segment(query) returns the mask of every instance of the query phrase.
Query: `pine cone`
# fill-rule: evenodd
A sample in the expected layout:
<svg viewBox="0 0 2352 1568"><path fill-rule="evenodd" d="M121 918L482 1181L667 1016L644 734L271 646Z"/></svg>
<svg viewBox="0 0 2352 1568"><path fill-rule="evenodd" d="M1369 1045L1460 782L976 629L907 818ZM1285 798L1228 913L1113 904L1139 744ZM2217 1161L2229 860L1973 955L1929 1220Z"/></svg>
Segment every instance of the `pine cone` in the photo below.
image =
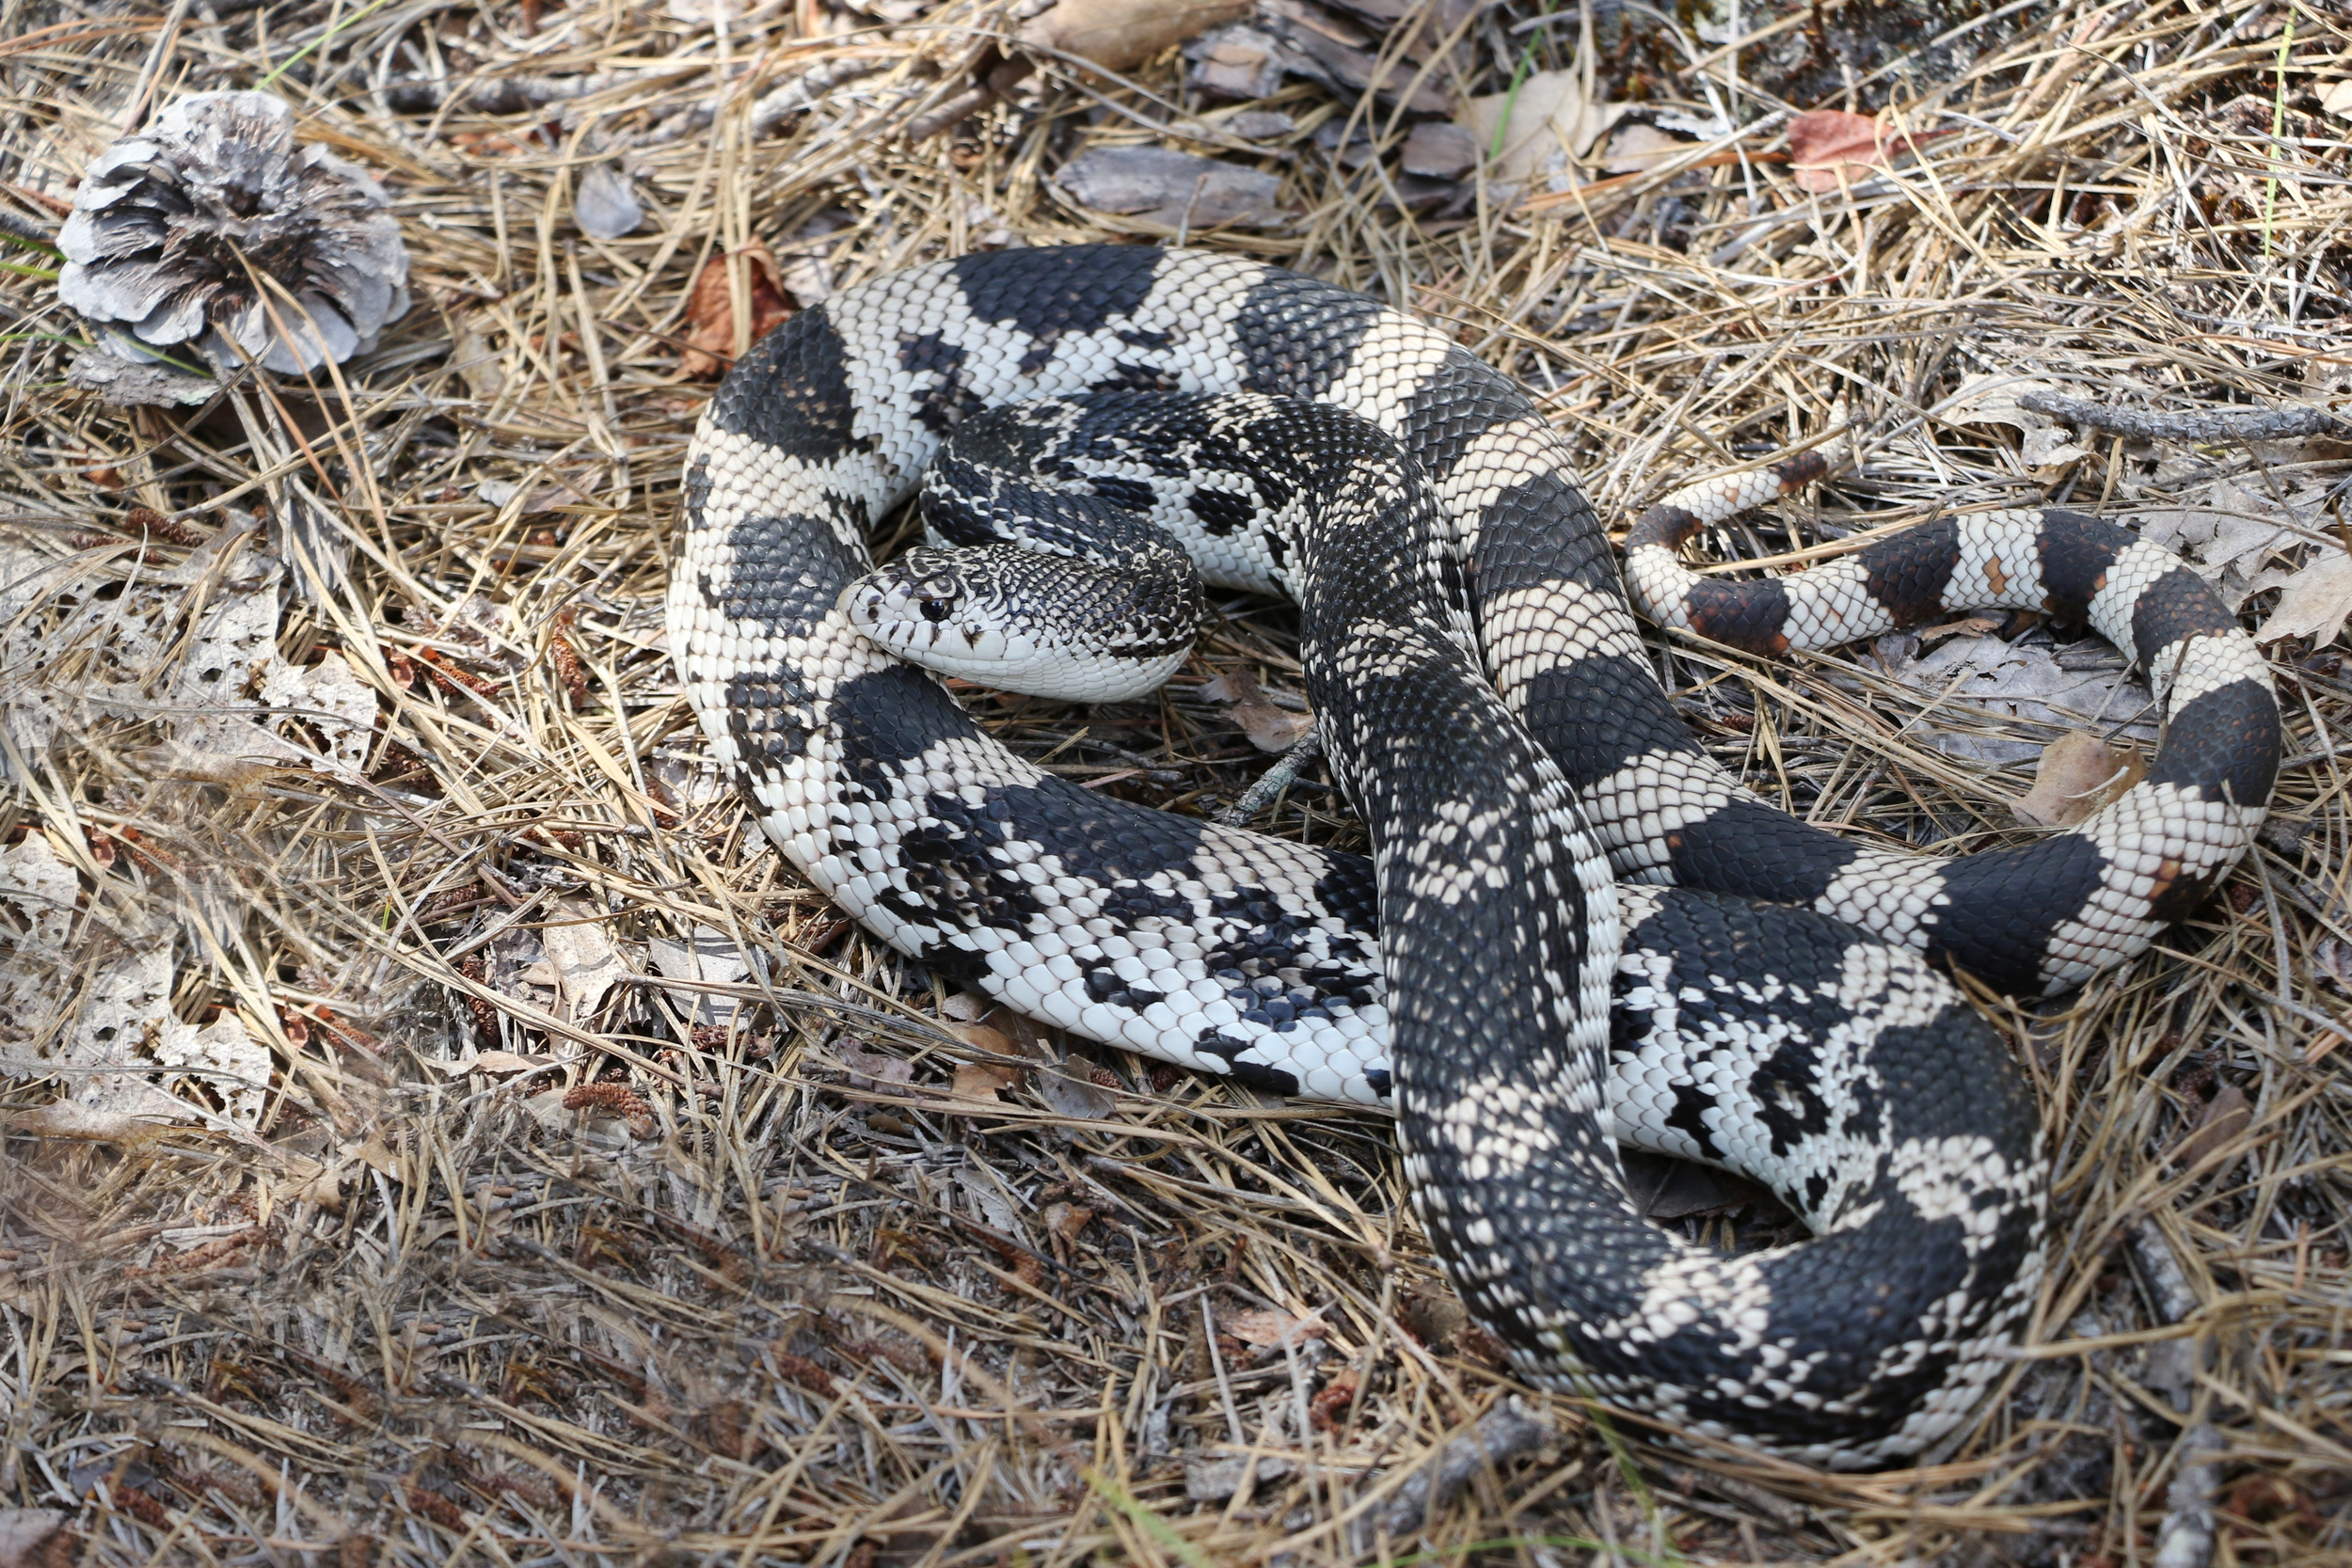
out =
<svg viewBox="0 0 2352 1568"><path fill-rule="evenodd" d="M67 260L58 283L62 301L100 324L120 324L102 337L117 352L134 359L188 345L221 370L252 361L281 373L296 373L372 349L382 326L408 309L405 248L383 191L364 171L315 146L296 148L291 111L281 99L257 91L195 94L172 103L143 130L114 144L87 170L58 240Z"/></svg>

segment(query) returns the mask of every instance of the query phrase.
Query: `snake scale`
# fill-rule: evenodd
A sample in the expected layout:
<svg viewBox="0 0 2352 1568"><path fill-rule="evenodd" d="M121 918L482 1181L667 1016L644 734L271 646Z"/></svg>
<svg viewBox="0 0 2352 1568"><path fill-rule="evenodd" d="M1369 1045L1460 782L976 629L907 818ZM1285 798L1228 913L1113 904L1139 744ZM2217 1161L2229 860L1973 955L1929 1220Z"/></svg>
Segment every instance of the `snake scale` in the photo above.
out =
<svg viewBox="0 0 2352 1568"><path fill-rule="evenodd" d="M2010 511L1937 522L1788 578L1735 582L1693 576L1677 553L1694 531L1819 472L1811 459L1678 493L1634 527L1626 573L1651 619L1763 654L1844 641L1965 606L2023 604L2084 620L2144 665L2166 700L2166 735L2145 779L2090 821L2019 847L1944 863L1839 841L1769 806L1723 772L1677 721L1642 645L1606 535L1573 482L1565 445L1518 388L1432 326L1350 292L1238 257L1144 245L987 252L882 277L799 312L730 372L695 434L668 609L672 652L708 740L782 854L873 934L941 974L1076 1035L1289 1094L1395 1107L1416 1208L1449 1277L1527 1377L1715 1438L1846 1468L1915 1456L1968 1417L2031 1309L2042 1272L2046 1179L2033 1099L1998 1039L1936 966L1953 963L2009 991L2058 990L2133 955L2216 884L2259 825L2278 754L2279 718L2260 655L2199 578L2126 531L2064 513ZM864 538L943 451L997 492L1058 489L1146 555L1163 528L1187 545L1202 580L1297 597L1308 691L1335 769L1373 834L1372 861L1122 802L1027 764L982 734L941 684L882 643L983 641L961 619L953 558L918 550L876 578ZM1816 1234L1795 1244L1731 1258L1656 1229L1625 1200L1617 1142L1738 1169L1772 1186ZM1076 552L1021 533L1021 507L928 499L933 538L969 550Z"/></svg>

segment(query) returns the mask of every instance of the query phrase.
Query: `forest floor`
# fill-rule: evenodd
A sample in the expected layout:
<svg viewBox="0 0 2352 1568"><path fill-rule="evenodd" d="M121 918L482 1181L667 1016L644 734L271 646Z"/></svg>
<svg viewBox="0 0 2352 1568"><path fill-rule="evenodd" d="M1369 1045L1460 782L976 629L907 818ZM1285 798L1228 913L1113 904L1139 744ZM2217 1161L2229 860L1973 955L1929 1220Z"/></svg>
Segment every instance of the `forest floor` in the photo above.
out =
<svg viewBox="0 0 2352 1568"><path fill-rule="evenodd" d="M0 1562L1014 1563L1931 1561L2182 1568L2352 1559L2352 684L2345 441L2132 438L2063 425L2017 404L2035 388L2146 410L2352 408L2352 29L2303 1L1759 6L1709 13L1286 0L1107 76L1064 49L1017 82L996 68L1023 11L982 0L180 2L0 1L0 305L8 336L0 488ZM2207 905L2140 958L2049 1006L1984 999L2044 1105L2055 1180L2052 1258L2026 1349L1970 1429L1918 1468L1837 1476L1665 1435L1518 1385L1440 1280L1408 1207L1390 1128L988 1018L849 926L766 848L706 754L668 657L661 606L687 437L718 372L758 329L870 275L977 247L1183 239L1290 263L1437 319L1540 397L1615 529L1676 483L1857 423L1859 471L1712 544L1786 568L1932 514L2054 501L2111 515L2185 552L2247 616L2280 683L2288 753L2262 842ZM259 86L384 185L410 249L409 312L332 375L247 374L158 405L101 385L45 251L85 167L153 101ZM2147 689L2109 648L1997 614L1773 664L1653 633L1656 664L1695 732L1764 794L1867 843L1971 850L2029 839L2016 810L2046 745L2074 730L2148 751ZM1124 799L1198 814L1230 807L1301 722L1294 617L1236 599L1166 694L1097 712L970 692L988 729L1052 769ZM1772 1233L1771 1201L1737 1180L1651 1161L1634 1172L1660 1223L1731 1246ZM1265 832L1360 847L1361 829L1313 768L1255 817ZM1504 1464L1451 1464L1481 1419L1536 1433Z"/></svg>

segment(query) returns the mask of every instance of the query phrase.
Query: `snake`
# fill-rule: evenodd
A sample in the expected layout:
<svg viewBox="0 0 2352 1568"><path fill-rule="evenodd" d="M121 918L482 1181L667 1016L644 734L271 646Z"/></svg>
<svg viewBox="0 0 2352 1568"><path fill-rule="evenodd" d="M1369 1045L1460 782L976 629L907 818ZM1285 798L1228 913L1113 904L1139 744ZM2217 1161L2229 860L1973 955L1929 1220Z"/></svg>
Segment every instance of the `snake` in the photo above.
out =
<svg viewBox="0 0 2352 1568"><path fill-rule="evenodd" d="M1676 1442L1727 1444L1841 1469L1915 1459L1965 1426L2029 1326L2043 1271L2048 1196L2042 1122L2022 1069L1946 971L2011 993L2058 992L2133 956L2214 888L2259 827L2278 755L2279 714L2259 651L2194 570L2120 526L2048 508L1947 516L1780 578L1702 575L1684 557L1703 529L1820 476L1815 454L1681 488L1637 520L1618 556L1575 481L1568 445L1525 391L1437 325L1348 290L1235 254L1115 244L989 250L879 276L800 310L739 358L703 412L690 448L666 608L670 651L708 747L779 853L869 933L939 976L1073 1036L1293 1097L1393 1110L1413 1208L1445 1275L1525 1379L1652 1421ZM2083 822L2010 848L1944 860L1831 836L1742 788L1681 724L1644 644L1634 605L1657 626L1764 657L1865 638L1962 607L2022 605L2086 623L2146 669L2164 704L2164 736L2144 777ZM977 610L1033 590L1039 557L1056 573L1170 568L1157 587L1098 590L1128 636L1093 690L1123 695L1181 664L1209 586L1286 594L1299 604L1302 678L1337 781L1365 819L1369 858L1128 801L1022 758L977 725L944 681L958 658L1060 661L1057 632L992 630ZM1812 1233L1788 1244L1729 1256L1651 1225L1627 1198L1620 1145L1724 1166L1768 1185ZM930 541L878 572L866 539L920 489Z"/></svg>

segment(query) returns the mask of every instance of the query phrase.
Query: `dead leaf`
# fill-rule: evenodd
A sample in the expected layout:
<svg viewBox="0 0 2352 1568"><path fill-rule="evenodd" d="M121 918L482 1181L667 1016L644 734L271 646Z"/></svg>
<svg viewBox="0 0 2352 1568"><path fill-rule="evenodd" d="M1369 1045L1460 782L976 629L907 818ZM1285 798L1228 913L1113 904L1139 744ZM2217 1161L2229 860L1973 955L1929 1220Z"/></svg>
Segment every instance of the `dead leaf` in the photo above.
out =
<svg viewBox="0 0 2352 1568"><path fill-rule="evenodd" d="M1000 1091L1011 1087L1018 1082L1020 1071L1017 1068L994 1062L974 1062L960 1065L953 1075L952 1093L958 1098L976 1101L995 1101Z"/></svg>
<svg viewBox="0 0 2352 1568"><path fill-rule="evenodd" d="M1240 19L1254 10L1254 0L1061 0L1021 25L1017 36L1024 42L1073 54L1111 71L1125 71L1211 27Z"/></svg>
<svg viewBox="0 0 2352 1568"><path fill-rule="evenodd" d="M2330 85L2321 97L2321 106L2328 112L2352 120L2352 77Z"/></svg>
<svg viewBox="0 0 2352 1568"><path fill-rule="evenodd" d="M2051 828L2071 826L2099 812L2145 777L2146 768L2136 752L2112 750L2091 734L2072 731L2043 750L2031 790L2012 801L2012 813L2026 825Z"/></svg>
<svg viewBox="0 0 2352 1568"><path fill-rule="evenodd" d="M1691 139L1644 119L1633 119L1613 130L1597 157L1603 175L1617 175L1645 172L1692 147Z"/></svg>
<svg viewBox="0 0 2352 1568"><path fill-rule="evenodd" d="M2331 934L2321 937L2313 946L2310 958L2311 970L2314 980L2348 996L2352 996L2352 945Z"/></svg>
<svg viewBox="0 0 2352 1568"><path fill-rule="evenodd" d="M2023 432L2051 424L2049 417L2024 408L2017 400L2031 393L2055 394L2058 389L2049 382L2002 373L1986 372L1964 375L1957 393L1943 405L1942 417L1954 423L1976 424L2002 423Z"/></svg>
<svg viewBox="0 0 2352 1568"><path fill-rule="evenodd" d="M959 990L946 996L940 1006L942 1019L969 1023L978 1022L986 1017L995 1005L991 999L972 991Z"/></svg>
<svg viewBox="0 0 2352 1568"><path fill-rule="evenodd" d="M505 1076L559 1066L558 1059L550 1055L531 1055L501 1050L482 1051L469 1061L459 1065L466 1070L492 1076Z"/></svg>
<svg viewBox="0 0 2352 1568"><path fill-rule="evenodd" d="M696 926L688 943L660 937L649 938L645 945L651 968L667 979L713 985L742 984L752 973L752 962L727 932L709 926ZM662 988L666 995L699 1024L723 1025L731 1022L741 1004L737 998L705 992L688 985Z"/></svg>
<svg viewBox="0 0 2352 1568"><path fill-rule="evenodd" d="M387 1145L381 1133L374 1133L351 1153L353 1159L392 1180L405 1180L405 1166L398 1154Z"/></svg>
<svg viewBox="0 0 2352 1568"><path fill-rule="evenodd" d="M1816 109L1800 114L1789 123L1788 137L1793 178L1801 190L1825 194L1890 167L1898 141L1902 151L1917 153L1921 142L1948 131L1915 135L1898 133L1879 119L1835 109Z"/></svg>
<svg viewBox="0 0 2352 1568"><path fill-rule="evenodd" d="M2129 679L2120 655L2093 642L2058 648L2044 628L2037 628L2011 643L1997 637L1955 637L1914 657L1915 638L1909 632L1888 633L1877 641L1876 655L1888 675L1933 698L1936 705L1914 733L1946 754L2004 764L2039 760L2042 748L2016 734L2020 724L2039 724L2060 732L2097 723L2119 738L2153 749L2158 737L2154 722L2141 716L2118 724L2118 716L2143 715L2152 700L2145 687Z"/></svg>
<svg viewBox="0 0 2352 1568"><path fill-rule="evenodd" d="M2055 424L2026 431L2020 446L2021 460L2041 478L2047 480L2058 476L2051 472L2090 455L2090 450L2080 444L2064 429Z"/></svg>
<svg viewBox="0 0 2352 1568"><path fill-rule="evenodd" d="M540 934L561 1003L570 1021L578 1023L595 1014L611 987L627 979L630 972L600 913L583 903L567 899L557 906L558 919L546 926Z"/></svg>
<svg viewBox="0 0 2352 1568"><path fill-rule="evenodd" d="M346 1158L339 1158L330 1164L318 1165L306 1173L297 1169L289 1180L276 1188L276 1200L280 1202L310 1203L331 1213L342 1213L344 1205L343 1191L346 1176L353 1162Z"/></svg>
<svg viewBox="0 0 2352 1568"><path fill-rule="evenodd" d="M2193 1166L2201 1160L2226 1146L2250 1124L2250 1112L2244 1092L2235 1085L2224 1085L2203 1107L2190 1134L2183 1140L2174 1152L2174 1159L2184 1166Z"/></svg>
<svg viewBox="0 0 2352 1568"><path fill-rule="evenodd" d="M2056 477L2041 470L2059 468L2090 454L2088 450L2074 439L2071 427L2022 406L2017 400L2029 393L2055 393L2058 389L2049 383L2004 373L1979 373L1965 376L1957 394L1944 405L1943 417L1955 424L2003 424L2021 432L2020 457L2042 478Z"/></svg>
<svg viewBox="0 0 2352 1568"><path fill-rule="evenodd" d="M1519 83L1518 90L1471 98L1465 103L1456 122L1470 134L1476 150L1494 151L1501 128L1501 153L1487 165L1493 179L1534 183L1563 191L1577 182L1576 166L1597 139L1632 108L1632 104L1589 102L1580 71L1563 71L1532 72Z"/></svg>
<svg viewBox="0 0 2352 1568"><path fill-rule="evenodd" d="M582 233L598 240L616 240L635 230L643 222L644 211L635 196L628 176L613 163L599 163L584 170L578 181L574 201L574 219Z"/></svg>
<svg viewBox="0 0 2352 1568"><path fill-rule="evenodd" d="M76 1560L81 1554L71 1546L62 1553L52 1548L56 1539L66 1524L66 1513L53 1509L0 1509L0 1568L40 1568L48 1562Z"/></svg>
<svg viewBox="0 0 2352 1568"><path fill-rule="evenodd" d="M689 349L681 360L682 372L691 379L713 377L730 361L735 350L735 315L728 263L739 257L745 265L746 303L751 318L745 343L755 342L791 315L792 304L786 295L776 261L765 245L756 242L729 256L713 256L698 273L690 290L686 313Z"/></svg>
<svg viewBox="0 0 2352 1568"><path fill-rule="evenodd" d="M1056 1115L1073 1120L1094 1120L1110 1116L1117 1106L1113 1095L1079 1074L1083 1070L1073 1062L1067 1068L1046 1064L1037 1069L1037 1085L1048 1108Z"/></svg>
<svg viewBox="0 0 2352 1568"><path fill-rule="evenodd" d="M1013 1039L998 1029L985 1024L958 1022L951 1020L943 1020L943 1031L976 1050L998 1056L1016 1057L1023 1054Z"/></svg>
<svg viewBox="0 0 2352 1568"><path fill-rule="evenodd" d="M838 1048L837 1053L850 1071L851 1087L868 1090L898 1089L912 1085L913 1066L902 1059L865 1049L859 1044L845 1039Z"/></svg>
<svg viewBox="0 0 2352 1568"><path fill-rule="evenodd" d="M1263 1348L1280 1347L1287 1342L1295 1346L1308 1339L1323 1338L1328 1331L1328 1325L1319 1319L1299 1317L1279 1311L1263 1310L1218 1316L1216 1321L1219 1329L1253 1346Z"/></svg>
<svg viewBox="0 0 2352 1568"><path fill-rule="evenodd" d="M2293 637L2310 637L2315 649L2337 640L2352 611L2352 555L2329 549L2285 579L2278 604L2256 634L2258 642L2271 642Z"/></svg>
<svg viewBox="0 0 2352 1568"><path fill-rule="evenodd" d="M1047 1231L1065 1244L1074 1244L1086 1227L1095 1217L1093 1210L1063 1201L1049 1204L1040 1216Z"/></svg>
<svg viewBox="0 0 2352 1568"><path fill-rule="evenodd" d="M17 846L0 849L0 902L15 908L28 929L22 941L52 949L63 947L72 926L80 891L77 873L58 856L45 833L31 831Z"/></svg>
<svg viewBox="0 0 2352 1568"><path fill-rule="evenodd" d="M1226 705L1253 745L1264 752L1278 753L1288 751L1313 731L1313 721L1311 714L1287 711L1275 705L1261 689L1254 677L1247 670L1234 670L1200 688L1201 697Z"/></svg>
<svg viewBox="0 0 2352 1568"><path fill-rule="evenodd" d="M314 665L305 667L273 661L263 679L259 701L265 709L302 721L317 732L325 746L324 763L356 777L364 767L378 709L374 689L361 679L340 652L328 649Z"/></svg>

